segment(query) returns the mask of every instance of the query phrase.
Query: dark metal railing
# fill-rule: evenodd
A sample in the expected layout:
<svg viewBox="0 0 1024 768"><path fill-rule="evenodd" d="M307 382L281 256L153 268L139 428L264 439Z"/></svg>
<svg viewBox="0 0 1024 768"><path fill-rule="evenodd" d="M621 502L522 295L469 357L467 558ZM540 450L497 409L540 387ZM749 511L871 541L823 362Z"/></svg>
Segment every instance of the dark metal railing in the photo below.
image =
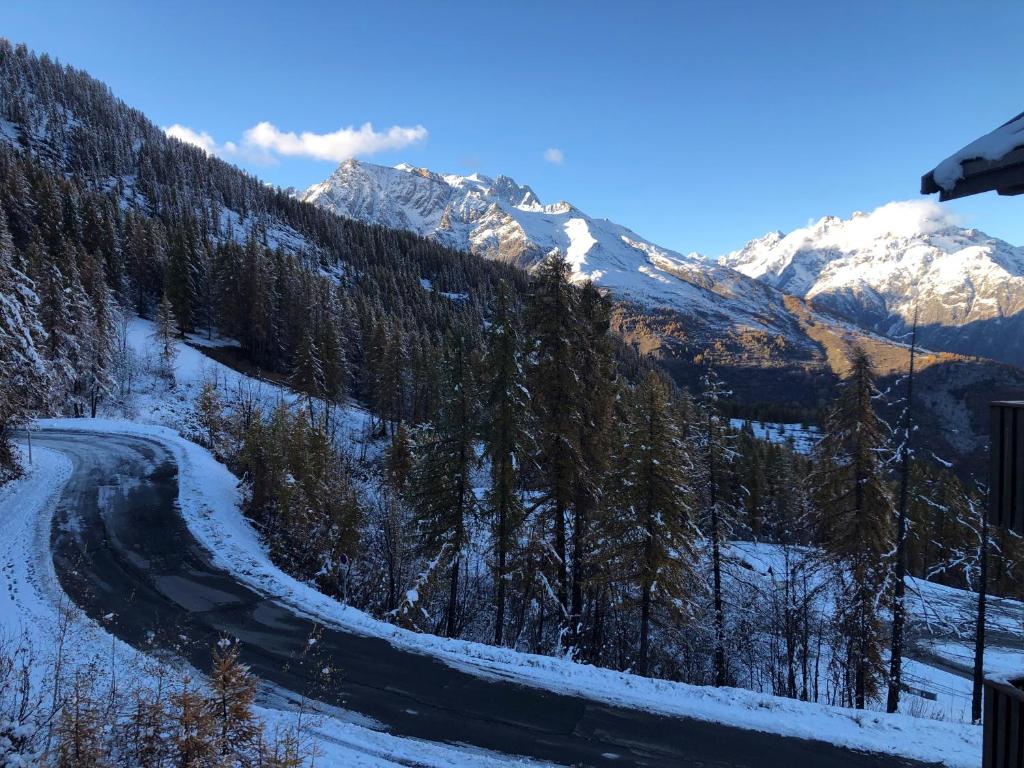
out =
<svg viewBox="0 0 1024 768"><path fill-rule="evenodd" d="M1020 535L1024 535L1024 401L1004 401L990 403L990 435L991 441L988 519L991 525L1011 530Z"/></svg>
<svg viewBox="0 0 1024 768"><path fill-rule="evenodd" d="M983 755L982 768L1020 768L1024 763L1024 729L1021 724L1024 719L1024 691L1020 688L1024 681L1016 680L1007 682L986 680L984 685L983 742Z"/></svg>
<svg viewBox="0 0 1024 768"><path fill-rule="evenodd" d="M988 520L990 525L1024 534L1024 401L997 401L990 404L990 462ZM1022 768L1024 764L1024 677L1004 681L984 680L983 743L983 768Z"/></svg>

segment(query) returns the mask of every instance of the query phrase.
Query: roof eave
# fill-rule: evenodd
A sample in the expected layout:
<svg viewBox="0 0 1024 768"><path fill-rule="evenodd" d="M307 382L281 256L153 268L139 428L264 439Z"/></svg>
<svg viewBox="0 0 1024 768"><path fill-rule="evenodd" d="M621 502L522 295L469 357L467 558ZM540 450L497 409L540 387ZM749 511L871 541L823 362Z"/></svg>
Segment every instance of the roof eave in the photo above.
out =
<svg viewBox="0 0 1024 768"><path fill-rule="evenodd" d="M941 186L935 181L934 170L924 175L921 180L921 194L940 193L940 202L996 190L999 195L1016 195L1024 193L1024 147L1018 148L999 160L976 159L965 161L962 165L962 176L950 190Z"/></svg>

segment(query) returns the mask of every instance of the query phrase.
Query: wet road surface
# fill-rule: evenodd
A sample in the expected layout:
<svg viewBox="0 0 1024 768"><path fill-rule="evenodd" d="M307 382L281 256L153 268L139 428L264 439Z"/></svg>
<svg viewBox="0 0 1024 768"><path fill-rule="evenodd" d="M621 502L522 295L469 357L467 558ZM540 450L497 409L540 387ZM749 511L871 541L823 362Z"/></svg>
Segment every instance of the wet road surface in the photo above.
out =
<svg viewBox="0 0 1024 768"><path fill-rule="evenodd" d="M396 649L385 641L324 626L315 647L315 658L304 653L318 623L268 596L253 590L212 564L207 553L189 533L177 509L177 468L172 456L159 442L140 437L48 429L34 434L35 443L64 453L74 464L55 514L52 545L55 565L62 587L87 613L129 644L142 649L172 649L200 669L208 669L213 646L223 635L239 639L242 659L260 677L280 687L370 717L396 735L477 747L572 766L665 766L693 768L879 768L920 766L924 763L846 750L830 744L760 733L702 721L661 716L464 673L422 654ZM341 669L341 681L324 688L316 673L327 661Z"/></svg>

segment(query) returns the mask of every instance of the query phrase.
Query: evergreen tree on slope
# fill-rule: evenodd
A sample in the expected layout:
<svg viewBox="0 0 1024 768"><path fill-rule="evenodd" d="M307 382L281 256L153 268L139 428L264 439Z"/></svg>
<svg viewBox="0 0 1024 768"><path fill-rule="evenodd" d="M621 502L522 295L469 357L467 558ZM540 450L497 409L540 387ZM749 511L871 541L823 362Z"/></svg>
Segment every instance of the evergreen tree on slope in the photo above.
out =
<svg viewBox="0 0 1024 768"><path fill-rule="evenodd" d="M410 492L414 516L420 535L423 553L430 563L429 570L448 568L448 597L444 613L443 631L447 637L456 637L460 631L459 590L460 571L468 541L467 527L477 508L471 474L476 462L474 443L479 417L476 387L466 340L457 334L450 342L444 363L447 395L437 422L431 427L418 449Z"/></svg>
<svg viewBox="0 0 1024 768"><path fill-rule="evenodd" d="M529 454L530 436L527 425L530 411L529 394L525 387L522 346L515 323L508 287L503 281L498 290L494 314L488 335L484 368L489 376L483 429L485 454L490 463L491 484L486 499L486 510L492 524L494 545L495 613L494 644L501 645L503 641L509 557L523 516L523 508L520 495L520 476L523 463Z"/></svg>
<svg viewBox="0 0 1024 768"><path fill-rule="evenodd" d="M2 211L0 211L0 286L5 286L0 293L0 475L14 471L14 455L10 443L10 430L25 418L45 389L47 377L47 365L41 353L46 337L38 318L38 300L33 283L24 272L15 266L15 251Z"/></svg>
<svg viewBox="0 0 1024 768"><path fill-rule="evenodd" d="M837 628L847 644L846 665L852 680L852 702L858 708L864 708L877 693L885 672L882 658L884 643L882 613L889 598L890 556L894 548L893 500L885 479L882 454L888 447L884 429L874 410L875 372L870 359L863 349L855 348L851 356L851 367L825 420L822 439L818 446L818 468L814 484L820 515L818 536L824 557L832 569L837 587Z"/></svg>
<svg viewBox="0 0 1024 768"><path fill-rule="evenodd" d="M735 453L729 442L725 421L720 412L721 402L728 393L713 367L709 366L703 377L700 408L701 422L695 429L693 436L701 494L701 505L707 536L709 540L712 570L712 594L714 606L714 682L717 687L727 685L729 678L726 651L725 603L722 578L723 550L728 541L735 512L728 498L727 489L728 465L732 463Z"/></svg>
<svg viewBox="0 0 1024 768"><path fill-rule="evenodd" d="M605 519L609 511L604 501L606 479L610 469L618 384L614 356L609 333L611 309L610 301L589 281L579 291L579 337L577 352L580 468L577 472L572 510L572 546L570 560L570 644L578 656L584 652L584 635L593 635L595 606L597 584L605 580L607 564L600 557L601 541L609 522ZM592 607L585 617L585 603Z"/></svg>
<svg viewBox="0 0 1024 768"><path fill-rule="evenodd" d="M572 284L570 266L562 254L556 253L544 260L537 273L527 309L528 330L530 334L532 363L530 383L539 426L539 447L538 464L543 472L544 508L550 523L554 580L553 589L558 605L561 639L570 632L569 580L567 538L567 518L572 506L583 461L581 453L580 379L577 369L579 343L578 292Z"/></svg>
<svg viewBox="0 0 1024 768"><path fill-rule="evenodd" d="M641 676L649 673L651 619L654 608L664 609L669 616L678 616L694 579L694 530L690 521L692 498L686 475L691 467L681 432L673 417L667 383L656 372L649 372L633 394L627 431L625 481L623 485L623 503L626 526L621 537L623 568L634 574L640 602L639 641L636 670Z"/></svg>

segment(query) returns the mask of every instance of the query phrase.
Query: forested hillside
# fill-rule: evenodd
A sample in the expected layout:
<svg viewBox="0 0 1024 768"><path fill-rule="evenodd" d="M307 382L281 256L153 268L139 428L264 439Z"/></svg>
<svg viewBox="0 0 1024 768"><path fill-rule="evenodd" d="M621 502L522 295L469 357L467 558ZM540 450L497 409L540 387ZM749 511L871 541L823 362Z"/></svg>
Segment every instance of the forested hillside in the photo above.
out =
<svg viewBox="0 0 1024 768"><path fill-rule="evenodd" d="M113 98L106 87L89 76L0 41L0 154L5 266L16 303L6 305L20 362L5 380L11 390L5 400L15 412L59 402L76 414L88 411L109 394L115 318L119 307L151 317L165 295L181 332L216 329L239 340L252 362L276 372L291 372L302 346L316 350L325 368L325 395L342 400L350 391L373 401L385 362L401 354L412 395L399 406L420 420L436 408L436 366L442 334L459 325L478 329L500 279L519 297L527 283L523 272L453 251L409 234L345 220L296 201L194 147L168 138L142 115Z"/></svg>
<svg viewBox="0 0 1024 768"><path fill-rule="evenodd" d="M755 688L798 698L865 706L893 683L883 665L901 551L911 572L972 584L980 555L977 491L939 466L902 459L905 445L875 414L882 398L899 414L902 386L880 394L872 361L855 348L827 419L822 447L810 458L730 428L724 413L729 394L711 353L687 362L701 379L683 389L612 334L614 306L595 286L574 284L564 256L547 257L532 275L404 233L351 221L300 203L194 147L172 140L89 76L5 42L0 44L0 440L9 472L11 431L32 414L92 415L116 405L127 368L123 322L134 313L152 319L170 388L174 340L192 332L236 339L247 362L287 378L302 398L268 409L224 400L213 383L194 406L207 443L242 479L246 507L279 565L331 595L406 626L680 680ZM351 397L371 411L374 423L358 457L341 445L333 428ZM734 542L752 539L769 546L777 559L769 578L755 580ZM896 547L898 514L913 521L914 546ZM916 474L907 505L899 505L894 491L908 467Z"/></svg>

